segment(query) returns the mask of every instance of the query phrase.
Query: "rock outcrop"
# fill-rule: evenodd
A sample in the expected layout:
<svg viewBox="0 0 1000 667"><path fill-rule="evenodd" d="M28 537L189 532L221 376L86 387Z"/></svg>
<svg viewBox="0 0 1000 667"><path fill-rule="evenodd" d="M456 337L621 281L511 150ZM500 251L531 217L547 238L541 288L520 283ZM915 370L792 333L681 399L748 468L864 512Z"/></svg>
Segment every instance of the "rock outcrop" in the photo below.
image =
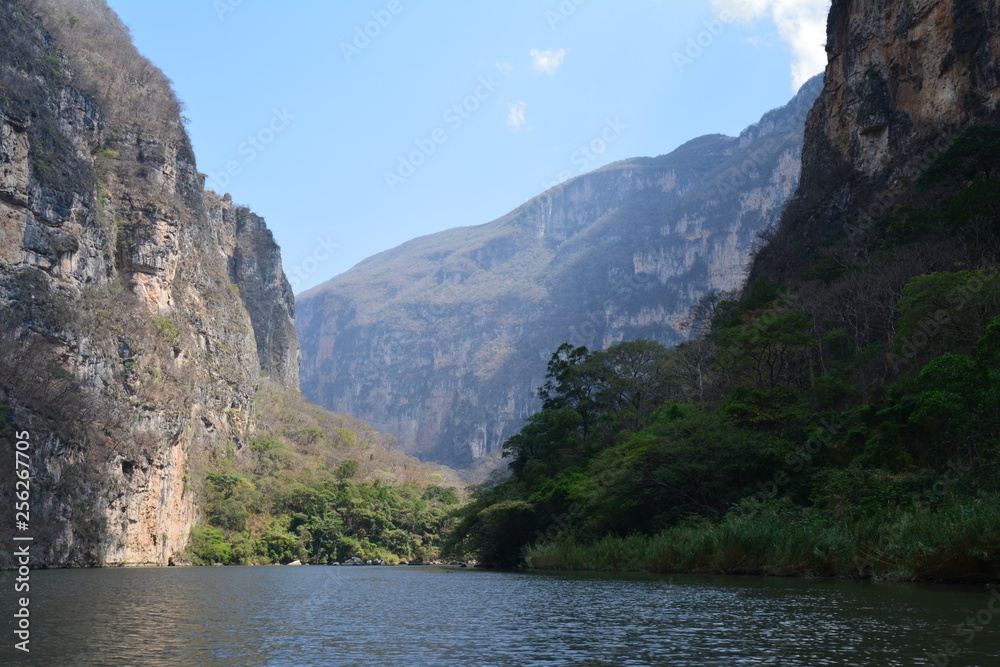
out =
<svg viewBox="0 0 1000 667"><path fill-rule="evenodd" d="M789 204L776 238L760 255L750 277L783 281L801 275L824 242L838 236L859 236L911 197L915 180L964 128L975 124L1000 124L1000 9L996 0L834 0L829 19L827 49L829 58L824 89L807 121L801 187Z"/></svg>
<svg viewBox="0 0 1000 667"><path fill-rule="evenodd" d="M282 269L280 250L264 220L245 207L234 205L228 194L221 198L213 192L206 192L205 196L210 225L216 232L218 243L228 258L228 273L232 284L236 285L252 324L261 371L285 387L297 388L300 358L297 334L294 324L295 301L291 286Z"/></svg>
<svg viewBox="0 0 1000 667"><path fill-rule="evenodd" d="M499 456L502 445L540 405L534 391L543 381L548 358L563 341L600 349L625 339L645 337L671 344L686 339L685 320L692 304L709 292L735 290L742 285L751 248L763 231L775 224L799 180L803 124L822 84L818 78L807 84L787 107L771 112L736 138L717 135L699 138L662 157L625 160L561 184L494 222L423 237L369 259L327 283L299 296L297 323L303 351L302 388L308 398L332 410L351 413L396 436L405 452L453 466L468 467Z"/></svg>
<svg viewBox="0 0 1000 667"><path fill-rule="evenodd" d="M196 513L193 470L244 445L253 419L253 401L263 373L296 389L298 355L292 321L293 297L281 271L279 251L260 217L205 192L177 102L164 75L134 51L126 28L100 0L11 0L0 4L0 266L0 440L10 442L15 432L28 432L32 467L31 520L34 560L47 564L163 564L186 544ZM0 501L13 508L13 457L3 468ZM0 530L5 545L8 540L9 521Z"/></svg>

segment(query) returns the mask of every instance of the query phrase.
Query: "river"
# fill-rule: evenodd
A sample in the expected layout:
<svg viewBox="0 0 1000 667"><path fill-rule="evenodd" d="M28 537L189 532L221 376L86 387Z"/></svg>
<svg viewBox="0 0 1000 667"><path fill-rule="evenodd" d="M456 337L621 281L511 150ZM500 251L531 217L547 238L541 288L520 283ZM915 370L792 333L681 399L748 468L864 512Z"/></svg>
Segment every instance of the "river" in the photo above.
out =
<svg viewBox="0 0 1000 667"><path fill-rule="evenodd" d="M989 604L1000 616L1000 600L983 587L948 587L735 577L681 577L503 572L443 567L300 567L51 570L31 572L31 654L13 650L13 592L3 595L7 634L0 652L4 665L157 665L241 666L364 665L673 665L890 666L901 665L1000 666L1000 624Z"/></svg>

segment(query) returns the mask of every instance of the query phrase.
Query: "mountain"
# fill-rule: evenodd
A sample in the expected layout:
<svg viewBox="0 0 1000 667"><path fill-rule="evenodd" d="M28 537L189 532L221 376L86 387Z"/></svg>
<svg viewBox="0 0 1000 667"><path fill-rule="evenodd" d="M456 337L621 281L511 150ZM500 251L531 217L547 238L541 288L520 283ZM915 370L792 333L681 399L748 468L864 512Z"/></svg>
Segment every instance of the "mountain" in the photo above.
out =
<svg viewBox="0 0 1000 667"><path fill-rule="evenodd" d="M324 284L299 296L296 320L303 356L300 376L304 395L327 408L352 414L397 437L402 450L426 459L466 468L499 457L501 446L539 406L534 390L543 382L547 359L563 341L600 349L626 339L645 337L674 345L688 337L685 321L693 303L713 292L739 289L757 235L774 225L798 183L804 120L823 83L818 78L808 83L788 105L769 113L737 137L712 135L694 139L666 156L625 160L562 183L494 222L425 236L373 257Z"/></svg>
<svg viewBox="0 0 1000 667"><path fill-rule="evenodd" d="M1000 17L995 0L862 0L858 2L834 0L828 22L826 86L807 121L802 177L810 186L798 189L771 244L762 251L753 267L751 283L761 278L782 282L803 274L820 259L832 238L856 242L880 226L899 204L918 204L920 193L913 188L919 175L969 126L1000 124Z"/></svg>
<svg viewBox="0 0 1000 667"><path fill-rule="evenodd" d="M0 305L0 431L7 442L19 433L27 443L33 473L30 503L34 561L49 564L163 564L186 544L197 513L194 473L200 463L245 443L263 373L290 390L297 389L298 346L293 324L294 297L281 269L279 250L264 222L244 208L206 193L168 79L133 49L127 29L102 2L37 0L0 3L0 67ZM13 468L5 466L4 500L13 502Z"/></svg>
<svg viewBox="0 0 1000 667"><path fill-rule="evenodd" d="M508 444L509 476L476 489L448 539L453 555L472 553L483 563L555 569L790 575L908 581L998 582L1000 573L1000 342L1000 18L996 0L833 0L828 29L825 86L806 123L801 184L768 242L756 254L741 298L703 304L701 336L669 350L647 341L625 342L602 352L561 351L542 408Z"/></svg>

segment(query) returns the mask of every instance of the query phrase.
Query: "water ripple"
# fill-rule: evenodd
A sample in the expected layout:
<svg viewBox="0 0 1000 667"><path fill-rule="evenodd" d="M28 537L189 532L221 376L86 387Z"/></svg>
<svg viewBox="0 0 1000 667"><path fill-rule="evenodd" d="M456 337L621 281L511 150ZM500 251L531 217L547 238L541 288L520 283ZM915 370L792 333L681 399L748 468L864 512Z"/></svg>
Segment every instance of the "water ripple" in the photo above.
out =
<svg viewBox="0 0 1000 667"><path fill-rule="evenodd" d="M533 574L438 568L275 567L49 571L33 574L32 654L18 657L18 665L97 665L101 666L232 665L283 667L310 665L613 665L740 666L747 665L891 667L926 663L928 654L940 652L964 618L985 607L990 599L983 590L768 579ZM1000 648L995 629L962 646L961 660L951 664L992 665Z"/></svg>

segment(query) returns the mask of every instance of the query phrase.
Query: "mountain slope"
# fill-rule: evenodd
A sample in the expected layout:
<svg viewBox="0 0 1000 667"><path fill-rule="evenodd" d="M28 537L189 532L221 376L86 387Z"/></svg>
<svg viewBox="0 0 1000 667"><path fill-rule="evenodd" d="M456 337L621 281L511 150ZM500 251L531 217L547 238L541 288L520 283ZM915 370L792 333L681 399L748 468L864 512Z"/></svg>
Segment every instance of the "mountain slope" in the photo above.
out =
<svg viewBox="0 0 1000 667"><path fill-rule="evenodd" d="M1000 279L1000 15L995 1L834 0L830 17L825 87L806 124L802 181L771 242L757 254L742 299L723 300L712 309L702 336L670 351L639 342L588 355L576 350L562 354L547 388L545 405L508 444L510 474L503 482L478 488L449 539L454 554L474 553L486 564L559 568L819 576L911 581L997 582L1000 570Z"/></svg>
<svg viewBox="0 0 1000 667"><path fill-rule="evenodd" d="M760 232L774 224L797 184L804 118L822 85L818 79L808 83L788 106L771 112L736 138L717 135L699 138L662 157L625 160L561 184L494 222L423 237L367 260L327 283L300 296L296 322L303 350L302 387L308 398L330 409L353 414L394 435L406 452L451 465L467 466L499 455L501 445L539 405L533 391L542 382L548 357L563 341L598 349L628 338L646 337L675 344L687 336L683 323L692 304L711 291L740 288L750 249Z"/></svg>
<svg viewBox="0 0 1000 667"><path fill-rule="evenodd" d="M802 178L811 185L798 191L790 203L774 241L764 249L753 267L751 283L760 277L783 282L806 272L823 254L823 245L836 237L852 243L861 241L901 204L920 204L920 194L913 189L918 176L956 139L963 129L975 124L1000 125L1000 16L995 0L864 0L857 2L834 0L829 19L827 85L808 118Z"/></svg>
<svg viewBox="0 0 1000 667"><path fill-rule="evenodd" d="M34 560L47 564L163 564L185 545L197 514L198 462L215 460L246 444L262 371L296 390L298 355L292 320L293 296L281 270L279 250L263 222L244 209L205 195L178 103L165 76L134 50L127 29L104 3L79 0L26 0L0 3L0 129L0 437L28 432L33 473L31 503ZM4 467L3 501L12 503L12 468Z"/></svg>

